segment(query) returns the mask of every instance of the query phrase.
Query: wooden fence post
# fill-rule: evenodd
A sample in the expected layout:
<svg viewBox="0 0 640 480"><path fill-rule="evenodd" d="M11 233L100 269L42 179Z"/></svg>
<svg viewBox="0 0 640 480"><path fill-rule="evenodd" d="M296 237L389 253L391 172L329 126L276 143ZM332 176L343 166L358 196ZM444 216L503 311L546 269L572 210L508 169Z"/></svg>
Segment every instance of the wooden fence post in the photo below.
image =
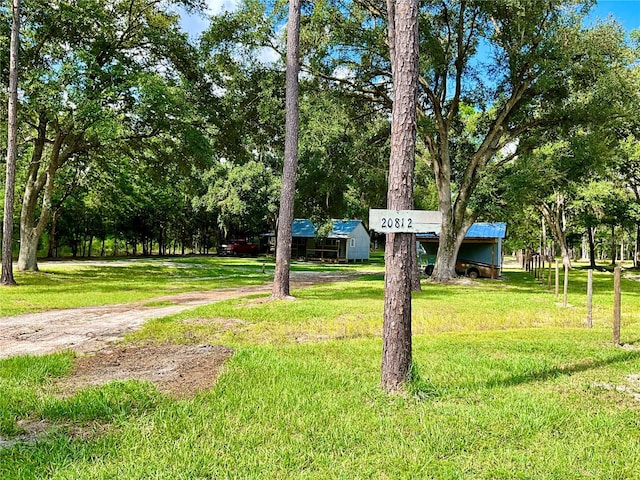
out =
<svg viewBox="0 0 640 480"><path fill-rule="evenodd" d="M613 345L620 345L620 335L621 313L621 267L617 266L614 270L614 301L613 324Z"/></svg>
<svg viewBox="0 0 640 480"><path fill-rule="evenodd" d="M556 300L558 299L559 295L559 265L558 260L556 260L555 265L555 294Z"/></svg>
<svg viewBox="0 0 640 480"><path fill-rule="evenodd" d="M540 280L542 277L542 258L540 254L538 254L538 279Z"/></svg>
<svg viewBox="0 0 640 480"><path fill-rule="evenodd" d="M552 268L551 259L549 256L548 263L548 283L547 288L550 292L551 288L551 281L552 271L551 266Z"/></svg>
<svg viewBox="0 0 640 480"><path fill-rule="evenodd" d="M588 271L587 294L587 326L591 329L593 326L592 308L593 304L592 302L593 292L593 269L589 268Z"/></svg>

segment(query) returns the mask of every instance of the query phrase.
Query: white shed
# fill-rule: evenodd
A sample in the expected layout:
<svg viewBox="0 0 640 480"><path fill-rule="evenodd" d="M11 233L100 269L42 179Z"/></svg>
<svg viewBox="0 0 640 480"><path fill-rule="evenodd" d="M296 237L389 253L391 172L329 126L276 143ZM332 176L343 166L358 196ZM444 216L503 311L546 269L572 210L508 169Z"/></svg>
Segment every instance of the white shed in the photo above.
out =
<svg viewBox="0 0 640 480"><path fill-rule="evenodd" d="M329 234L328 239L336 239L340 241L339 259L345 261L361 261L369 259L370 245L370 237L361 220L332 220L333 226L332 232Z"/></svg>
<svg viewBox="0 0 640 480"><path fill-rule="evenodd" d="M335 262L362 261L369 259L370 237L361 220L332 220L332 231L326 236L318 236L318 228L308 219L294 219L292 226L292 258L305 258L309 260L315 260ZM264 235L275 240L275 233L270 233Z"/></svg>

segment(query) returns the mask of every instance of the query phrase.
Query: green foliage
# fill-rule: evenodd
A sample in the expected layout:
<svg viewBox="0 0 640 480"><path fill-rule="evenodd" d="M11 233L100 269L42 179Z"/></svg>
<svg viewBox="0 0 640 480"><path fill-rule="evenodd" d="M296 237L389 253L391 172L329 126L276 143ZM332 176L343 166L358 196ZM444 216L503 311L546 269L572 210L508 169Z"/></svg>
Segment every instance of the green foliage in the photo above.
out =
<svg viewBox="0 0 640 480"><path fill-rule="evenodd" d="M218 167L211 170L205 177L208 183L207 193L195 200L195 206L204 208L208 212L215 214L218 220L218 226L225 232L225 236L232 234L243 236L248 235L257 235L274 228L278 208L279 188L279 175L263 163L251 160L243 164L237 165L227 162Z"/></svg>
<svg viewBox="0 0 640 480"><path fill-rule="evenodd" d="M23 196L21 222L21 263L36 265L28 246L36 245L52 215L77 216L83 220L75 231L65 232L74 253L81 238L116 236L115 223L108 209L93 208L97 195L102 205L119 207L117 200L122 189L112 189L118 176L120 185L139 174L152 180L157 190L166 189L166 183L158 187L159 178L168 183L174 175L185 176L194 167L208 165L211 152L207 131L202 119L207 113L201 108L204 103L215 104L210 93L211 88L201 71L197 50L187 42L187 35L179 30L179 17L169 9L178 6L193 10L203 7L203 2L190 0L159 3L86 0L82 2L58 2L55 8L38 1L24 1L24 23L22 28L20 135L24 146L21 151L23 171L19 175ZM144 206L123 205L122 211L145 210ZM150 219L155 224L147 230L161 229L160 220ZM91 225L88 219L97 217L97 225ZM154 236L156 232L146 231L145 237ZM127 166L136 168L135 172L127 171Z"/></svg>

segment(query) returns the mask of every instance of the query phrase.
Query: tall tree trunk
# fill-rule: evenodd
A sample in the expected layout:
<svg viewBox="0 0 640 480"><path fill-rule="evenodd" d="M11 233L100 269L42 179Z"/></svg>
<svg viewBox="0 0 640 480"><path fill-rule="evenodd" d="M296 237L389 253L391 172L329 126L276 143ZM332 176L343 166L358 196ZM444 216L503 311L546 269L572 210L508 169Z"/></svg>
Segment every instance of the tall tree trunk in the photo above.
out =
<svg viewBox="0 0 640 480"><path fill-rule="evenodd" d="M416 128L416 104L418 73L418 24L419 2L415 0L388 0L388 32L392 70L394 98L392 112L391 145L387 205L389 209L404 210L413 208L413 182L415 162ZM385 285L383 343L381 378L382 387L389 392L398 391L408 381L412 360L411 307L412 281L415 261L412 257L415 247L414 235L407 233L387 234L385 252Z"/></svg>
<svg viewBox="0 0 640 480"><path fill-rule="evenodd" d="M560 249L560 253L563 260L563 265L565 265L569 268L571 268L571 260L570 253L566 236L566 219L564 213L564 199L561 195L557 195L555 204L551 206L545 203L537 205L536 206L549 226L550 231Z"/></svg>
<svg viewBox="0 0 640 480"><path fill-rule="evenodd" d="M2 271L0 279L0 285L10 286L16 284L13 274L12 250L13 242L13 222L15 187L15 176L17 152L17 117L18 97L17 93L18 87L18 60L20 33L20 0L12 0L12 21L10 47L9 93L8 108L8 131L7 158L5 182L5 192L3 220L2 255Z"/></svg>
<svg viewBox="0 0 640 480"><path fill-rule="evenodd" d="M272 294L273 298L280 299L287 298L290 294L290 271L294 198L298 157L299 106L298 101L299 82L298 78L299 68L300 0L290 0L287 33L286 71L286 119L285 152L277 233L276 261Z"/></svg>
<svg viewBox="0 0 640 480"><path fill-rule="evenodd" d="M589 256L590 266L592 269L596 269L595 254L594 228L593 226L588 226L587 230L588 234L589 252Z"/></svg>
<svg viewBox="0 0 640 480"><path fill-rule="evenodd" d="M49 238L48 258L53 258L56 256L55 253L56 248L57 222L60 214L61 208L59 207L54 210L52 217Z"/></svg>
<svg viewBox="0 0 640 480"><path fill-rule="evenodd" d="M640 264L640 257L639 259L640 253L640 224L636 224L636 236L634 254L634 268L638 268Z"/></svg>
<svg viewBox="0 0 640 480"><path fill-rule="evenodd" d="M456 277L455 270L455 263L457 255L457 251L452 224L451 172L446 150L448 145L445 145L446 137L440 141L444 144L440 147L446 151L439 156L441 161L434 161L433 166L436 182L438 194L438 206L442 215L441 230L439 236L439 242L438 250L431 279L438 282L446 282Z"/></svg>
<svg viewBox="0 0 640 480"><path fill-rule="evenodd" d="M20 248L17 267L21 271L37 271L37 250L40 239L50 219L55 176L57 171L68 159L78 145L81 136L74 136L70 138L68 134L62 132L56 123L56 132L53 142L48 150L46 162L44 153L47 136L47 129L48 121L45 113L41 112L37 127L37 137L35 141L25 186L20 219ZM40 171L43 165L45 170ZM67 147L63 150L65 143Z"/></svg>
<svg viewBox="0 0 640 480"><path fill-rule="evenodd" d="M611 255L611 265L614 266L616 265L617 250L616 246L615 231L615 225L611 225L611 249L610 253Z"/></svg>
<svg viewBox="0 0 640 480"><path fill-rule="evenodd" d="M467 192L463 195L461 191L458 195L458 199L454 204L452 200L451 181L451 171L449 158L447 133L443 130L441 134L441 152L437 155L438 160L432 162L438 191L438 206L442 216L441 228L438 241L438 250L433 272L431 279L437 282L447 282L457 277L455 266L460 247L469 228L475 219L474 214L466 219L464 217L467 213L467 199L471 192Z"/></svg>

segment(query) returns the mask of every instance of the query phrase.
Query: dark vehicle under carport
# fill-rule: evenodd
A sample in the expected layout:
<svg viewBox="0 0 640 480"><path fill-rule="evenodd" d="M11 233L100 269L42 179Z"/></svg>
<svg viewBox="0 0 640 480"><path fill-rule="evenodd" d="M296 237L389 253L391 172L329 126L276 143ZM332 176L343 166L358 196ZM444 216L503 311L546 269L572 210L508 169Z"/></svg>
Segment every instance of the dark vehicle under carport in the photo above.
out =
<svg viewBox="0 0 640 480"><path fill-rule="evenodd" d="M502 249L502 244L506 234L506 223L501 222L491 223L477 222L470 227L460 248L455 268L458 275L464 275L471 278L498 278L501 274L503 254ZM424 265L424 271L427 276L432 274L437 253L439 240L437 234L418 234L417 239L425 250Z"/></svg>

